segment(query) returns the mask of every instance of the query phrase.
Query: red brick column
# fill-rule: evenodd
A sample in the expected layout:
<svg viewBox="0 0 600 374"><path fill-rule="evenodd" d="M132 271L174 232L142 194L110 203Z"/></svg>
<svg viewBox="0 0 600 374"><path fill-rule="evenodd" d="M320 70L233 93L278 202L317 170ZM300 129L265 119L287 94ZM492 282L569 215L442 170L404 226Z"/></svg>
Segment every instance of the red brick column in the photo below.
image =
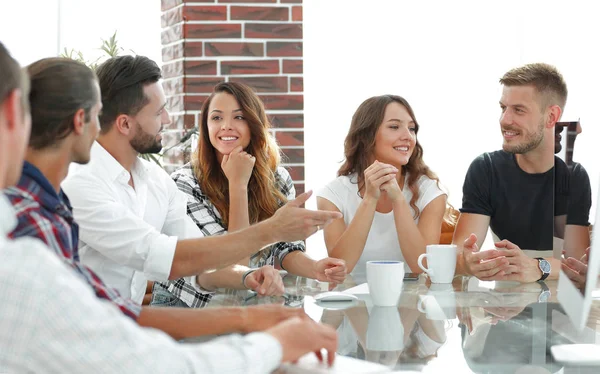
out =
<svg viewBox="0 0 600 374"><path fill-rule="evenodd" d="M166 137L166 147L177 143L186 130L197 126L201 105L216 83L223 81L240 81L252 86L259 94L265 104L274 128L274 134L285 155L284 164L290 171L298 192L304 191L303 77L302 42L302 0L194 0L162 0L162 46L164 85L173 122ZM170 171L185 161L186 156L178 149L173 149L164 156L165 170Z"/></svg>

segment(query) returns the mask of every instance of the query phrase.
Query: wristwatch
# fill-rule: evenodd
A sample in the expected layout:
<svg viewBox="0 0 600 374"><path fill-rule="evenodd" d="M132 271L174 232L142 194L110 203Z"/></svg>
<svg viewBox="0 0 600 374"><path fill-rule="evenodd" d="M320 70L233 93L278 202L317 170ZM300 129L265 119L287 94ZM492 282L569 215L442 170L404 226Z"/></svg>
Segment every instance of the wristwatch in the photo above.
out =
<svg viewBox="0 0 600 374"><path fill-rule="evenodd" d="M538 303L547 303L551 296L551 292L548 286L542 281L540 281L539 284L541 285L542 289L538 297Z"/></svg>
<svg viewBox="0 0 600 374"><path fill-rule="evenodd" d="M539 257L540 258L534 258L539 261L538 262L539 269L542 271L542 275L540 279L537 281L543 281L550 275L551 269L551 265L548 261L543 258Z"/></svg>

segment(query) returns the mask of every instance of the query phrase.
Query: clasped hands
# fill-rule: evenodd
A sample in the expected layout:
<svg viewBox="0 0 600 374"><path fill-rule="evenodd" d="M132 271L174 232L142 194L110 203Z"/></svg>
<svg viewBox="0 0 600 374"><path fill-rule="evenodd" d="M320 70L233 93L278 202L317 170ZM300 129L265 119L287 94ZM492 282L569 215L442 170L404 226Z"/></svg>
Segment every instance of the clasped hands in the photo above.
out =
<svg viewBox="0 0 600 374"><path fill-rule="evenodd" d="M517 281L523 283L535 282L541 278L542 272L539 267L538 260L529 257L516 245L508 240L504 240L495 243L495 249L484 251L480 251L477 244L477 236L472 234L465 240L462 253L466 270L469 274L474 276L483 281Z"/></svg>

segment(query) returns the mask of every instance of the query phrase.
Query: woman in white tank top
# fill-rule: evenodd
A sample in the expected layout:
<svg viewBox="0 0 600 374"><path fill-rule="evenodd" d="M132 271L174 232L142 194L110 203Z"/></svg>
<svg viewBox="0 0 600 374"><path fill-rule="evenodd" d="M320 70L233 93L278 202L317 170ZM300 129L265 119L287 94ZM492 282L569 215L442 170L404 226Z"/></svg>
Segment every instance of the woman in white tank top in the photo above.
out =
<svg viewBox="0 0 600 374"><path fill-rule="evenodd" d="M317 203L320 210L340 211L344 217L325 227L324 232L325 241L329 256L346 260L347 270L353 274L365 274L367 260L404 260L406 272L421 273L416 261L421 253L425 253L425 245L438 243L443 220L454 220L447 212L447 193L440 188L438 178L423 162L423 150L417 139L419 127L409 103L400 96L384 95L371 98L362 103L353 116L349 132L345 140L345 162L338 172L338 177L317 193Z"/></svg>

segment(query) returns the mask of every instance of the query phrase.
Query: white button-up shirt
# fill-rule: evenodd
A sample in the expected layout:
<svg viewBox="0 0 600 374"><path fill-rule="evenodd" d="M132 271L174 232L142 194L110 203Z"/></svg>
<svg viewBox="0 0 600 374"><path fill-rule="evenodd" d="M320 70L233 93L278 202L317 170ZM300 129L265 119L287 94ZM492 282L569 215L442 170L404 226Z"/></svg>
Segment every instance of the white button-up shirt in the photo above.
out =
<svg viewBox="0 0 600 374"><path fill-rule="evenodd" d="M88 285L39 240L30 238L10 240L6 237L16 226L16 217L7 199L0 192L0 288L0 373L236 373L269 373L276 369L282 358L282 347L276 339L265 333L254 333L246 336L232 335L201 344L179 344L161 331L148 328L141 328L130 319L124 316L116 306L107 301L98 299Z"/></svg>
<svg viewBox="0 0 600 374"><path fill-rule="evenodd" d="M80 228L80 251L81 261L92 269L109 285L117 289L123 297L128 297L141 304L148 280L166 281L170 273L177 240L202 236L201 232L186 214L186 199L166 172L156 164L137 158L131 174L96 141L92 147L90 164L84 165L72 165L62 187L69 198L73 207L74 217ZM133 176L134 188L127 184Z"/></svg>

